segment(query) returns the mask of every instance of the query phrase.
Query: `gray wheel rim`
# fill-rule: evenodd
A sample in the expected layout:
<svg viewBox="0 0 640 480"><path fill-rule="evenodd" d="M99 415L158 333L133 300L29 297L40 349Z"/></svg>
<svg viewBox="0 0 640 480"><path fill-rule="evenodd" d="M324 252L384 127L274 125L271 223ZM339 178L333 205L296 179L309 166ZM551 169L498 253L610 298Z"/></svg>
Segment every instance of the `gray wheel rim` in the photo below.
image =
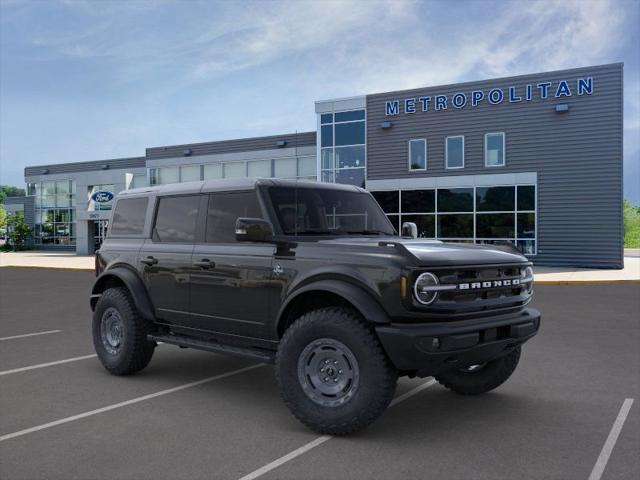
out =
<svg viewBox="0 0 640 480"><path fill-rule="evenodd" d="M104 347L107 352L112 355L116 355L119 351L124 337L124 323L118 310L113 307L109 307L104 312L102 316L100 329L101 333L101 339Z"/></svg>
<svg viewBox="0 0 640 480"><path fill-rule="evenodd" d="M328 338L321 338L309 343L300 354L298 361L298 378L304 392L314 403L327 407L337 407L347 402L356 394L359 384L359 367L355 356L347 346L336 340Z"/></svg>

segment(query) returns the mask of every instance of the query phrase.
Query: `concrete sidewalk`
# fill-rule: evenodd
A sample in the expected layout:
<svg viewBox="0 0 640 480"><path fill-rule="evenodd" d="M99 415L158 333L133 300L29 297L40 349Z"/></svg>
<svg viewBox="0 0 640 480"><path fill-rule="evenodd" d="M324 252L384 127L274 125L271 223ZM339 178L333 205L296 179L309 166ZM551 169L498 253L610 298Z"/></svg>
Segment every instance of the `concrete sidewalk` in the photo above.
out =
<svg viewBox="0 0 640 480"><path fill-rule="evenodd" d="M625 256L625 268L621 270L610 270L563 267L546 267L538 266L534 267L536 284L588 284L599 283L603 284L620 283L640 283L640 256ZM24 252L0 253L0 267L10 266L15 267L30 267L87 270L94 270L94 256L79 256L71 252L33 251Z"/></svg>

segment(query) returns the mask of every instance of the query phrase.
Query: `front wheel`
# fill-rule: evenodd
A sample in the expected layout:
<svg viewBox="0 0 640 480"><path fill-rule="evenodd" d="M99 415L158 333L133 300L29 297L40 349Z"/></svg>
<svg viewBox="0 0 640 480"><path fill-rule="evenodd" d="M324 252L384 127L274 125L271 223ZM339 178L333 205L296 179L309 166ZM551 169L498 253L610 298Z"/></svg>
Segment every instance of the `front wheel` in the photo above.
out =
<svg viewBox="0 0 640 480"><path fill-rule="evenodd" d="M126 375L135 373L145 368L151 359L156 343L147 340L147 335L150 331L150 326L148 321L141 317L127 289L120 287L107 289L101 296L96 305L92 323L93 343L98 357L105 368L111 373L117 375Z"/></svg>
<svg viewBox="0 0 640 480"><path fill-rule="evenodd" d="M316 310L304 315L294 322L284 334L277 353L275 370L277 379L284 402L298 420L316 432L333 435L343 435L355 432L370 424L384 412L394 395L397 378L397 372L387 358L374 334L353 310L335 307Z"/></svg>
<svg viewBox="0 0 640 480"><path fill-rule="evenodd" d="M508 354L497 359L482 364L474 365L458 370L445 372L435 376L436 380L445 387L457 393L465 395L475 395L485 393L494 389L503 384L512 374L518 365L522 349L518 347Z"/></svg>

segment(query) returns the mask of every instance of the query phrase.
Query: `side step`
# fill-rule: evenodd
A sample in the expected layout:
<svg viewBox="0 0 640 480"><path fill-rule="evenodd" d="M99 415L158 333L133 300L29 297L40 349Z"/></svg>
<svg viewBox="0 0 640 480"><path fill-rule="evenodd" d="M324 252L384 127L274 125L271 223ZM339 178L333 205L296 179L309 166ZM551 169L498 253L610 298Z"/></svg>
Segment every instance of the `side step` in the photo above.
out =
<svg viewBox="0 0 640 480"><path fill-rule="evenodd" d="M147 339L151 341L161 342L178 346L219 353L229 354L257 360L267 363L274 363L275 359L275 352L260 349L225 345L214 341L208 341L180 335L148 335Z"/></svg>

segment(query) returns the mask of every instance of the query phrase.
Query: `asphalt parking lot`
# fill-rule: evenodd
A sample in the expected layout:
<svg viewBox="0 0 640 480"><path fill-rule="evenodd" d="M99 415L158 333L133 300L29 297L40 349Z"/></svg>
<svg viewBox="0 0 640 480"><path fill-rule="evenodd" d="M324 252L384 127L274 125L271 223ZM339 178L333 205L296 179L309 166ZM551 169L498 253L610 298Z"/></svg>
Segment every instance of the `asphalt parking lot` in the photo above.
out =
<svg viewBox="0 0 640 480"><path fill-rule="evenodd" d="M348 438L320 437L298 423L279 399L271 368L236 358L160 345L147 369L131 378L110 376L93 356L88 295L93 279L91 272L0 267L0 479L249 479L427 479L640 479L640 285L537 286L535 305L544 314L541 333L526 345L516 374L498 390L480 397L459 397L427 379L400 379L396 404L368 429Z"/></svg>

